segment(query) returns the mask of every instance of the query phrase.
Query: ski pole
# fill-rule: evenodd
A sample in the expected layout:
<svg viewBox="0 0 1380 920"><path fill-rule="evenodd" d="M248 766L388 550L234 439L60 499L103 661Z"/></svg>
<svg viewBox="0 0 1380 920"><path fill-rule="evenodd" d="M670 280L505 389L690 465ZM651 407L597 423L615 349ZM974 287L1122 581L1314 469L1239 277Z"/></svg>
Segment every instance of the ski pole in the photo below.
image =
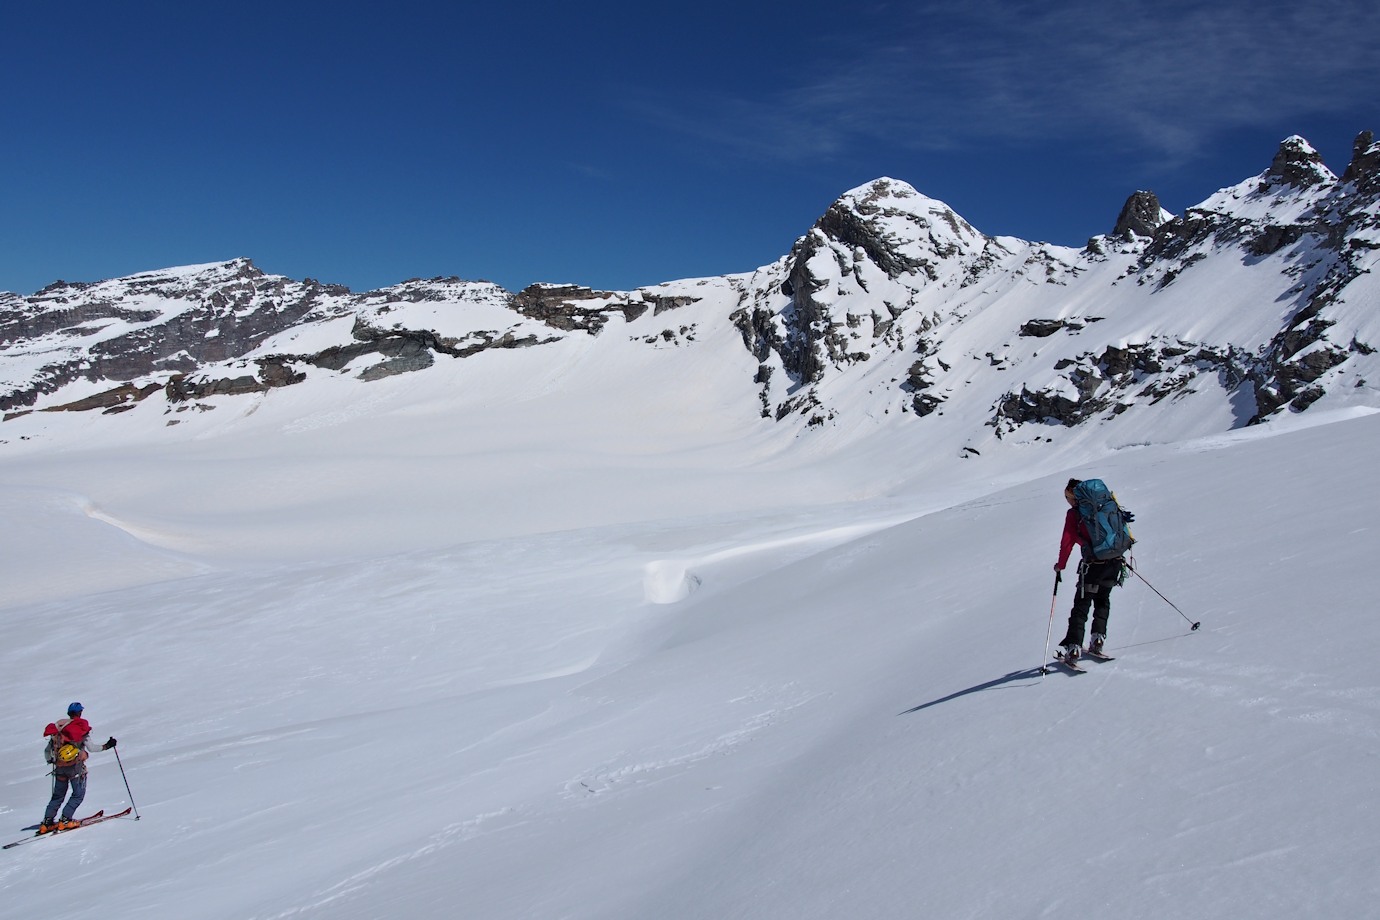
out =
<svg viewBox="0 0 1380 920"><path fill-rule="evenodd" d="M1128 561L1127 566L1130 570L1157 595L1191 624L1191 631L1197 631L1201 625L1201 622L1194 622L1190 618L1162 593L1151 584L1138 570L1131 566Z"/></svg>
<svg viewBox="0 0 1380 920"><path fill-rule="evenodd" d="M135 815L135 820L139 820L140 817L137 806L133 799L123 765L118 750L118 746L113 749L114 750L122 777L124 781L129 799Z"/></svg>
<svg viewBox="0 0 1380 920"><path fill-rule="evenodd" d="M1050 608L1049 621L1047 627L1047 631L1044 655L1042 659L1042 664L1039 670L1042 677L1050 672L1047 664L1049 657L1049 645L1052 633L1052 622L1053 622L1058 589L1062 576L1062 571L1056 569L1056 574L1052 598Z"/></svg>

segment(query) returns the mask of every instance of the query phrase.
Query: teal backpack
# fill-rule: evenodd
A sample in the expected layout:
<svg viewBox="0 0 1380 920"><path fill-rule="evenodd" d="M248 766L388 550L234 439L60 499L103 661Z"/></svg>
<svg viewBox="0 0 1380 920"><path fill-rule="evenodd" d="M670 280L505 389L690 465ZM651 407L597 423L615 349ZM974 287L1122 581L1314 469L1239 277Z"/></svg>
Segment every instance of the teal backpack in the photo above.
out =
<svg viewBox="0 0 1380 920"><path fill-rule="evenodd" d="M1120 507L1114 495L1100 479L1082 480L1073 490L1077 511L1090 536L1089 556L1099 561L1118 559L1128 552L1135 541L1127 525L1134 520L1134 515Z"/></svg>

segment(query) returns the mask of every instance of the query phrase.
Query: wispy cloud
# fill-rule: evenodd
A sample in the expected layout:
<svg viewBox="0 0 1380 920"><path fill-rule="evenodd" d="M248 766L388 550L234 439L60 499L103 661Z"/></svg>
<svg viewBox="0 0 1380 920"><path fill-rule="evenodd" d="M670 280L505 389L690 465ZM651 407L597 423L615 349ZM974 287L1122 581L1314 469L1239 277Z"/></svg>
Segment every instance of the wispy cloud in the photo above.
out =
<svg viewBox="0 0 1380 920"><path fill-rule="evenodd" d="M1217 131L1270 124L1309 114L1373 108L1380 79L1380 5L1371 0L1315 0L1307 5L1277 0L1198 2L1183 0L1112 0L1030 3L973 0L959 8L936 4L908 6L871 35L856 36L827 63L802 62L808 77L797 82L695 100L643 97L638 102L644 117L665 128L747 156L790 161L826 158L877 140L913 149L943 149L985 142L1034 142L1095 136L1111 147L1138 148L1165 159L1190 156Z"/></svg>

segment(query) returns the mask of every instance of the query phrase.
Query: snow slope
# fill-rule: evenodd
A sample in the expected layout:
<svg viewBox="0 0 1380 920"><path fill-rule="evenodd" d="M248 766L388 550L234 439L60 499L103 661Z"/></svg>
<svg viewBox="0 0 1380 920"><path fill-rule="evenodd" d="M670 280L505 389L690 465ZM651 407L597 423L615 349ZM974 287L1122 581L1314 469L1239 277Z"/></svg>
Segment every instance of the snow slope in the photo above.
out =
<svg viewBox="0 0 1380 920"><path fill-rule="evenodd" d="M623 376L582 365L580 389L505 405L502 385L484 394L402 378L374 383L361 403L325 388L281 393L178 442L151 436L162 416L126 412L117 431L95 419L83 444L13 445L0 459L5 576L0 587L0 818L17 838L47 799L40 728L78 698L101 738L114 733L140 815L5 852L0 877L7 913L81 918L826 918L1219 917L1378 916L1374 792L1380 693L1373 662L1380 627L1366 606L1380 587L1371 559L1380 504L1369 464L1380 445L1380 418L1366 410L1310 413L1210 438L1136 445L1095 425L1053 444L1011 443L971 461L895 430L799 439L732 407L722 370L687 357L678 409L666 409L676 386L614 389ZM1066 476L1104 476L1136 514L1140 572L1203 626L1198 632L1138 580L1117 591L1110 643L1118 661L1040 677ZM109 753L94 755L87 811L128 801ZM1053 613L1057 633L1072 599L1065 585ZM591 360L573 350L551 373Z"/></svg>

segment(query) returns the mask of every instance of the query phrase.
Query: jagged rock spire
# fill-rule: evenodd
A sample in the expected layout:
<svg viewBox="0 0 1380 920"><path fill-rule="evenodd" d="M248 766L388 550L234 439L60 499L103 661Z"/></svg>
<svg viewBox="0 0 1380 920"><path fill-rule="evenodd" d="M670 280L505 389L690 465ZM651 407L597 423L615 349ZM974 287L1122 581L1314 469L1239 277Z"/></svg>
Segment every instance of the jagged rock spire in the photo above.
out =
<svg viewBox="0 0 1380 920"><path fill-rule="evenodd" d="M1163 222L1162 210L1158 197L1151 191L1140 190L1132 194L1123 205L1112 235L1128 239L1135 237L1152 237L1155 231Z"/></svg>
<svg viewBox="0 0 1380 920"><path fill-rule="evenodd" d="M1294 135L1281 142L1280 146L1265 177L1266 181L1277 181L1296 188L1309 188L1326 181L1335 180L1335 176L1325 165L1319 152L1304 138Z"/></svg>
<svg viewBox="0 0 1380 920"><path fill-rule="evenodd" d="M1369 130L1360 132L1353 144L1353 157L1343 177L1344 181L1365 185L1376 183L1380 178L1380 144L1376 143L1374 134Z"/></svg>

